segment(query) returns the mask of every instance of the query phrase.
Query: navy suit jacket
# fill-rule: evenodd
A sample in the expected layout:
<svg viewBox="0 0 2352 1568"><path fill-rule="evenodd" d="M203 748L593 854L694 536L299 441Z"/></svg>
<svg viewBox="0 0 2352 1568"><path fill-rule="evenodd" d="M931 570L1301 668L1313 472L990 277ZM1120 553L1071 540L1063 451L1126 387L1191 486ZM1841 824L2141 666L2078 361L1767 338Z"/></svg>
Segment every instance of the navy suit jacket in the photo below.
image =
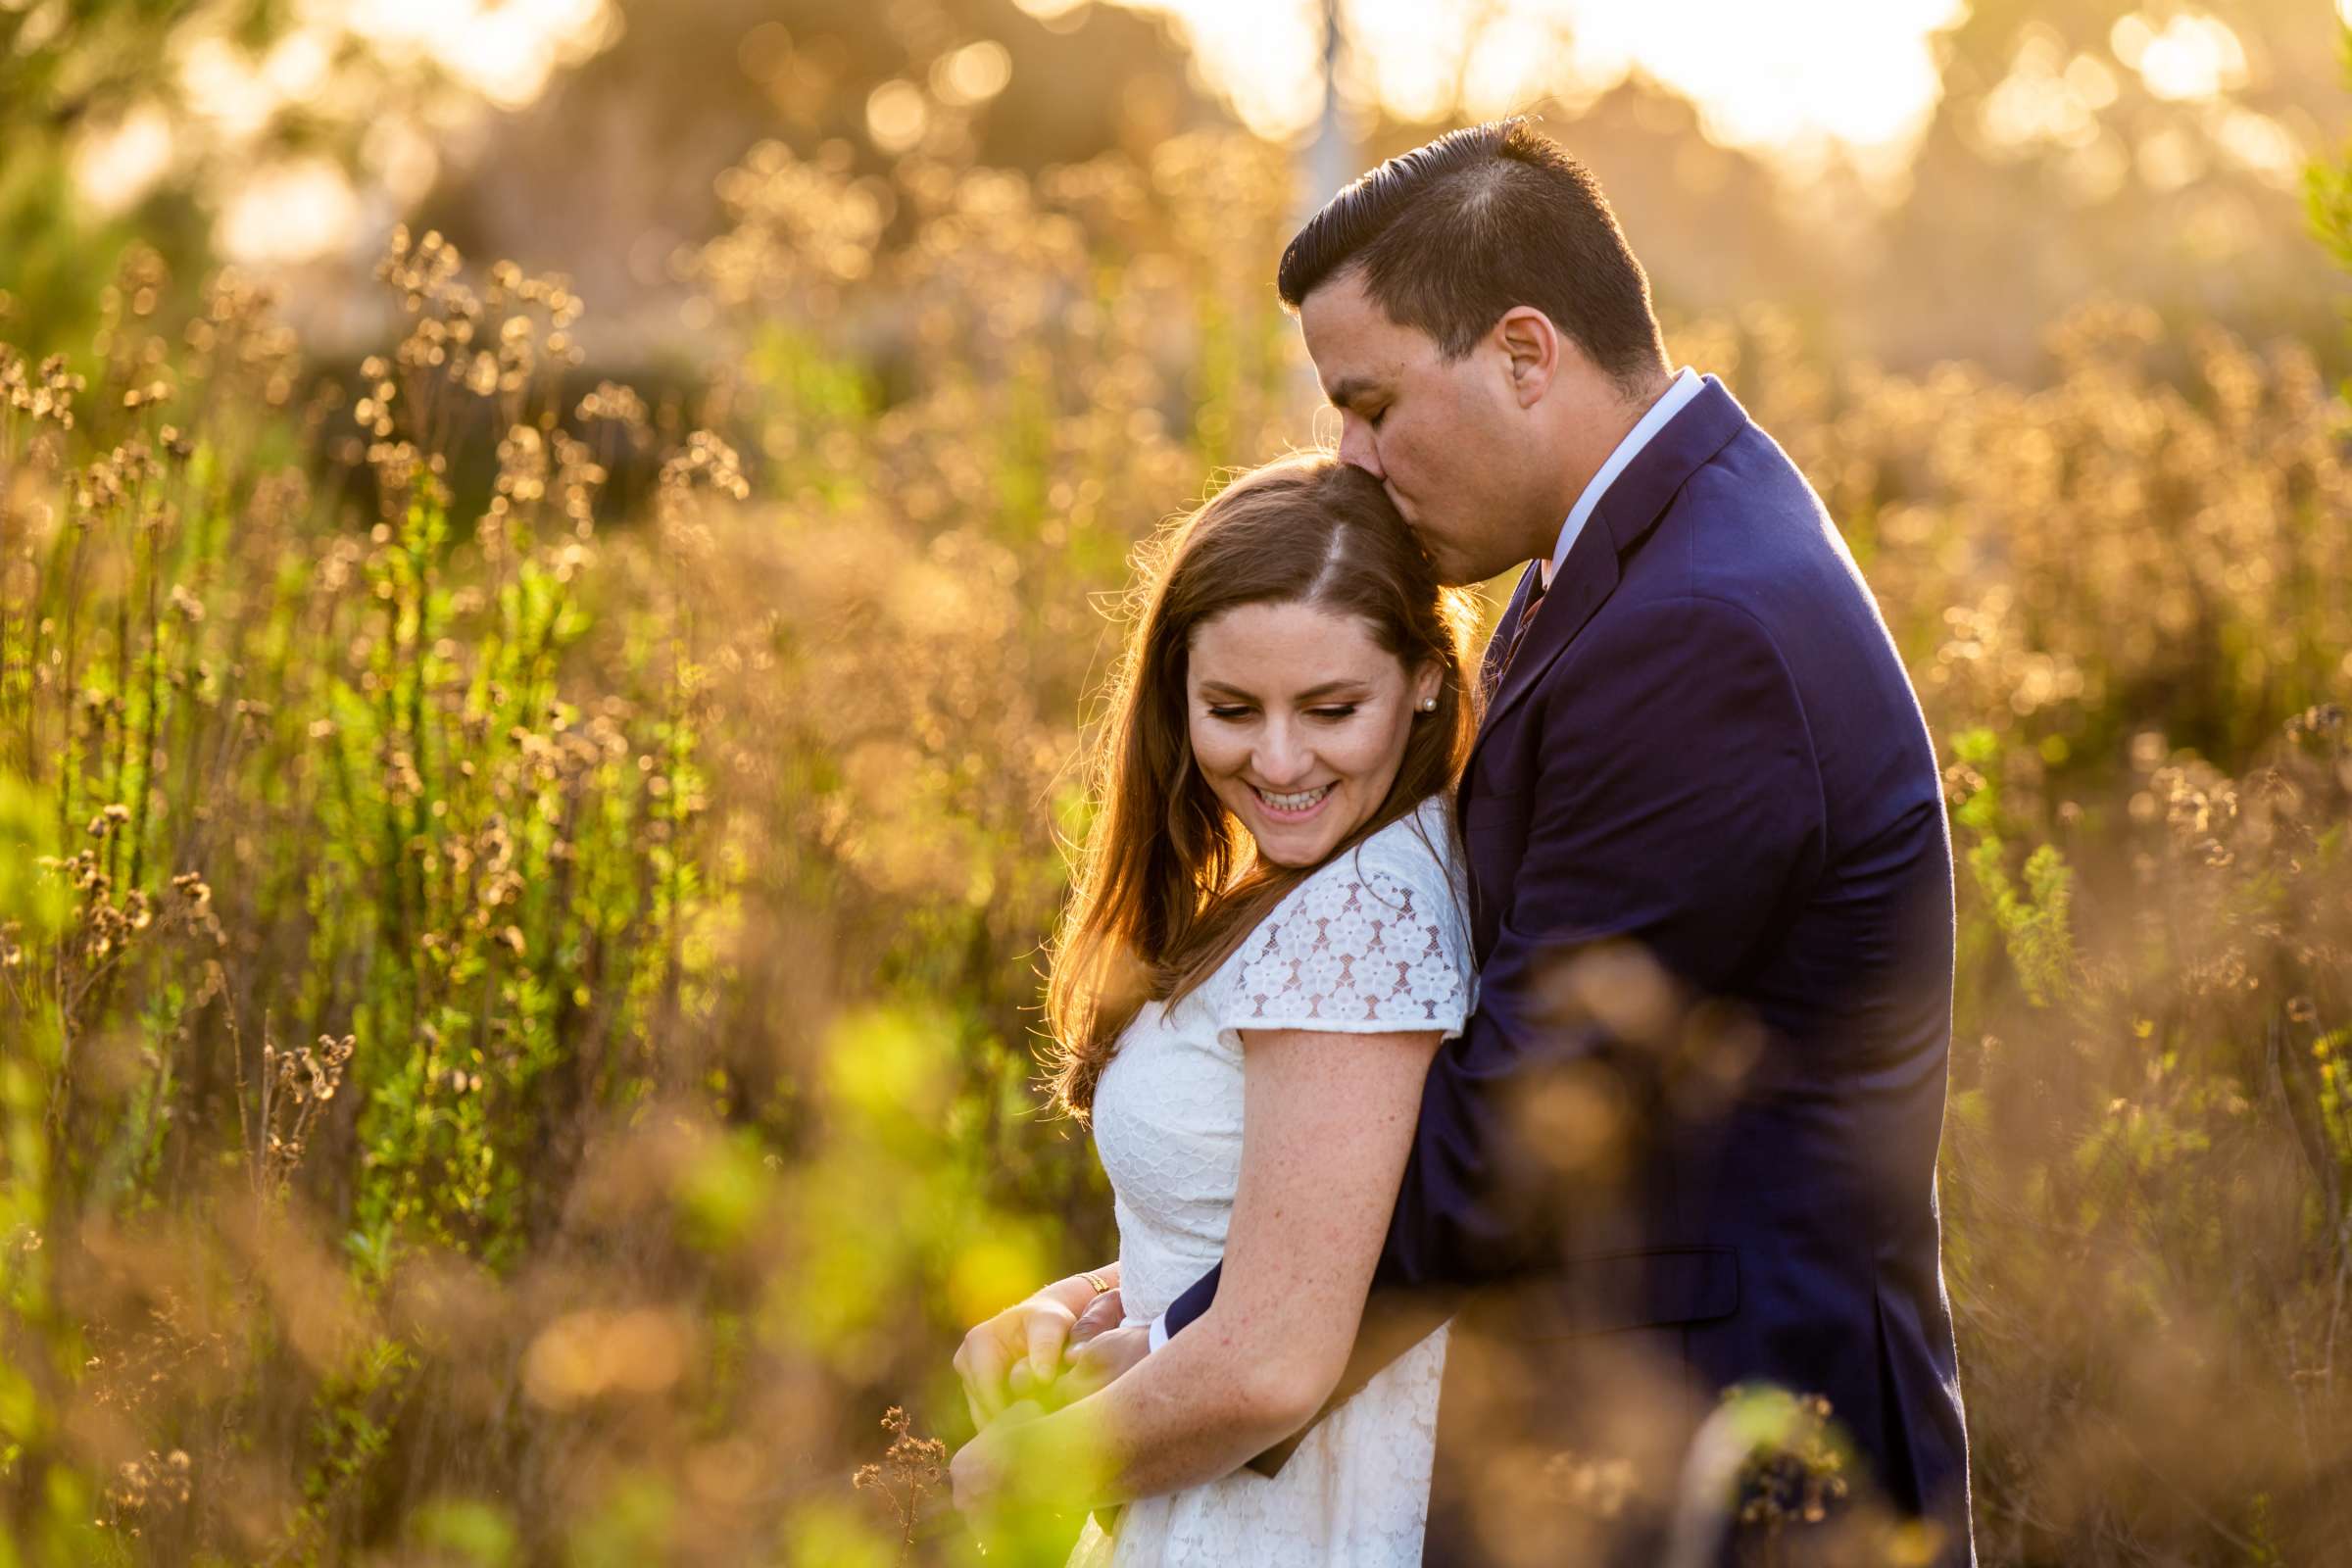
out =
<svg viewBox="0 0 2352 1568"><path fill-rule="evenodd" d="M1544 599L1489 706L1458 796L1481 982L1476 1013L1434 1060L1374 1296L1555 1276L1594 1330L1675 1324L1690 1375L1708 1393L1750 1379L1822 1396L1890 1502L1943 1520L1954 1559L1969 1560L1966 1442L1951 1322L1940 1272L1936 1165L1944 1106L1953 966L1952 864L1937 764L1917 699L1859 570L1817 497L1784 453L1711 376L1607 489ZM1521 1147L1513 1101L1549 1071L1628 1049L1592 1018L1563 1024L1544 983L1564 957L1601 939L1631 939L1691 992L1729 1003L1762 1025L1761 1048L1708 1115L1659 1129L1609 1224L1583 1225L1577 1203L1524 1191L1544 1152ZM1213 1270L1173 1304L1165 1321L1177 1333L1214 1298ZM1403 1347L1359 1347L1345 1392ZM1538 568L1530 566L1501 624L1513 625Z"/></svg>

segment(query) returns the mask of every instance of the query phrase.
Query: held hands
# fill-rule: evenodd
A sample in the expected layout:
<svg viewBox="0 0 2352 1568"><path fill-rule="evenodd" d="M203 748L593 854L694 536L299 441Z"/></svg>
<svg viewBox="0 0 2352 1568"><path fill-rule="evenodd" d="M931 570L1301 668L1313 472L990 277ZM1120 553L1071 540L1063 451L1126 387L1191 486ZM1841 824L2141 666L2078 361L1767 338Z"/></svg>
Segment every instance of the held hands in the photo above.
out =
<svg viewBox="0 0 2352 1568"><path fill-rule="evenodd" d="M1105 1385L1148 1351L1148 1329L1120 1330L1122 1311L1118 1288L1098 1293L1084 1274L1053 1283L969 1331L954 1358L976 1429L988 1426L1017 1400L1035 1399L1043 1406L1058 1406Z"/></svg>
<svg viewBox="0 0 2352 1568"><path fill-rule="evenodd" d="M1062 1373L1043 1392L1050 1407L1065 1404L1102 1389L1139 1363L1150 1352L1150 1327L1142 1324L1122 1326L1115 1308L1109 1326L1088 1334L1083 1316L1065 1351ZM1016 1368L1016 1378L1023 1369Z"/></svg>
<svg viewBox="0 0 2352 1568"><path fill-rule="evenodd" d="M1083 1275L1047 1287L970 1331L954 1358L979 1434L956 1453L951 1469L955 1503L984 1542L1004 1542L1007 1536L1082 1519L1098 1489L1088 1475L1099 1458L1085 1443L1066 1452L1076 1435L1038 1419L1107 1385L1149 1353L1149 1327L1123 1325L1118 1288L1098 1293Z"/></svg>

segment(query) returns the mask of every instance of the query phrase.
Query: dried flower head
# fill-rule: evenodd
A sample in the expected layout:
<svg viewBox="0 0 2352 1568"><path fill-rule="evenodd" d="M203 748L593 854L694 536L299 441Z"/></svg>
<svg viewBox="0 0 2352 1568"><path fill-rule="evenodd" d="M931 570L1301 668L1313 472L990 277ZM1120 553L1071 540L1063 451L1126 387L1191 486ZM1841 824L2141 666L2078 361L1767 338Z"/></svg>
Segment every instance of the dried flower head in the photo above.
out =
<svg viewBox="0 0 2352 1568"><path fill-rule="evenodd" d="M852 1476L855 1489L878 1493L903 1534L903 1541L910 1546L924 1511L925 1498L944 1484L949 1454L945 1443L937 1439L919 1439L912 1434L910 1417L903 1407L893 1405L887 1410L880 1423L892 1439L880 1463L861 1464Z"/></svg>

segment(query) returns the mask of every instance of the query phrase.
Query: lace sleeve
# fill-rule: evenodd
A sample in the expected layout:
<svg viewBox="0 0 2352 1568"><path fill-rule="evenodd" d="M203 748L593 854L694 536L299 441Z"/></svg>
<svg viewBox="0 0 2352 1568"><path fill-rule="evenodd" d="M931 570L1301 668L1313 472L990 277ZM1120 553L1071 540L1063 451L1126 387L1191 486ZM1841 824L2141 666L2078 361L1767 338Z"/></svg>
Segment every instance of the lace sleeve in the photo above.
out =
<svg viewBox="0 0 2352 1568"><path fill-rule="evenodd" d="M1428 877L1406 876L1386 868L1364 868L1344 859L1326 867L1276 909L1248 939L1222 1002L1220 1021L1226 1029L1308 1029L1361 1033L1403 1032L1437 1028L1447 1038L1459 1033L1473 1002L1473 982L1461 913L1434 864Z"/></svg>

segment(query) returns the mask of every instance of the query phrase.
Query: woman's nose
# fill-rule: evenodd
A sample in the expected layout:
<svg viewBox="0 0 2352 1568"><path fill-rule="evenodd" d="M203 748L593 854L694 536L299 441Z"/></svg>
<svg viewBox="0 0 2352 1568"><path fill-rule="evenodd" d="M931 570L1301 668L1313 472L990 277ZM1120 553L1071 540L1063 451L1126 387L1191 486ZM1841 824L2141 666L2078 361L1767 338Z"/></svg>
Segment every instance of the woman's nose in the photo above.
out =
<svg viewBox="0 0 2352 1568"><path fill-rule="evenodd" d="M1262 784L1279 789L1303 782L1312 764L1312 754L1294 724L1278 720L1265 725L1251 761Z"/></svg>

